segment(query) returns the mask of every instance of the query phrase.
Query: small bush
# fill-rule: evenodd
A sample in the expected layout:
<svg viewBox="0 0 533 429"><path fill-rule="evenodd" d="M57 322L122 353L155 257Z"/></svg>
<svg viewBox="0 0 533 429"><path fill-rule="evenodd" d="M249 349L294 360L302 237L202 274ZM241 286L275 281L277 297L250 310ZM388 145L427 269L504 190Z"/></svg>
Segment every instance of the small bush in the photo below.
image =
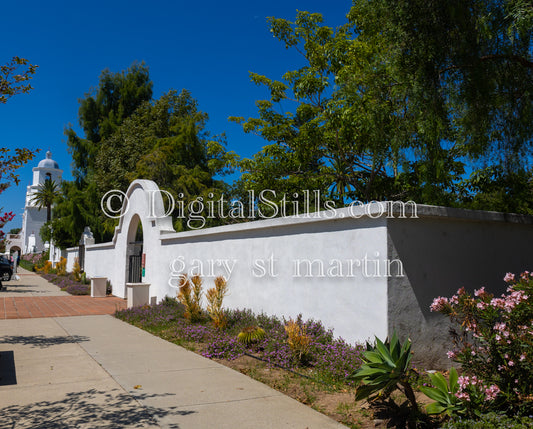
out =
<svg viewBox="0 0 533 429"><path fill-rule="evenodd" d="M66 269L67 259L63 257L61 257L59 262L56 265L56 270L58 275L62 276L66 275Z"/></svg>
<svg viewBox="0 0 533 429"><path fill-rule="evenodd" d="M201 320L201 308L200 303L201 297L202 281L200 277L196 275L189 279L187 275L183 274L180 279L180 284L178 296L178 300L185 306L185 317L192 322L196 322ZM191 282L193 286L191 288Z"/></svg>
<svg viewBox="0 0 533 429"><path fill-rule="evenodd" d="M443 429L503 429L501 428L510 429L527 429L533 427L533 419L526 417L512 417L512 418L502 414L493 413L489 413L479 417L479 419L464 419L458 418L450 420L444 425Z"/></svg>
<svg viewBox="0 0 533 429"><path fill-rule="evenodd" d="M298 321L295 321L290 318L288 322L285 325L285 331L288 337L288 344L294 356L299 362L303 364L307 362L309 355L310 348L311 342L311 338L306 332L306 327Z"/></svg>
<svg viewBox="0 0 533 429"><path fill-rule="evenodd" d="M257 342L262 340L265 336L265 331L261 328L256 326L252 326L243 329L238 335L237 339L242 343L246 345L250 345Z"/></svg>
<svg viewBox="0 0 533 429"><path fill-rule="evenodd" d="M77 256L74 260L73 268L72 273L76 281L80 281L81 279L81 268L79 263L79 259Z"/></svg>
<svg viewBox="0 0 533 429"><path fill-rule="evenodd" d="M52 270L52 262L50 261L46 261L42 267L43 268L37 268L37 270L41 271L45 274L49 274Z"/></svg>
<svg viewBox="0 0 533 429"><path fill-rule="evenodd" d="M31 262L27 260L23 259L21 259L19 263L19 266L29 271L33 271L34 269L34 264Z"/></svg>
<svg viewBox="0 0 533 429"><path fill-rule="evenodd" d="M227 295L227 283L224 277L220 276L215 279L215 288L208 289L206 296L208 303L207 310L215 327L218 329L222 329L227 325L227 320L222 307L223 298Z"/></svg>

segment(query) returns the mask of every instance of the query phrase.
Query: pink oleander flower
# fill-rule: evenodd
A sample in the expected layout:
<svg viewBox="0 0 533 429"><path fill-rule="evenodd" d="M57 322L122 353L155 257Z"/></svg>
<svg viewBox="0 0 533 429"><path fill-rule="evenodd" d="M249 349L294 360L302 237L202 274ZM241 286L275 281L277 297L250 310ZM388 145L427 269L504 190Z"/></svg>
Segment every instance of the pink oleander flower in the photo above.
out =
<svg viewBox="0 0 533 429"><path fill-rule="evenodd" d="M525 354L521 354L519 359L520 361L524 361L526 358Z"/></svg>
<svg viewBox="0 0 533 429"><path fill-rule="evenodd" d="M501 298L494 298L490 301L490 305L494 308L499 309L503 309L505 306L505 300Z"/></svg>
<svg viewBox="0 0 533 429"><path fill-rule="evenodd" d="M506 325L507 324L498 322L494 325L493 329L497 331L502 332L506 329Z"/></svg>
<svg viewBox="0 0 533 429"><path fill-rule="evenodd" d="M457 356L457 352L454 350L450 351L449 351L446 353L448 358L451 359L455 359Z"/></svg>
<svg viewBox="0 0 533 429"><path fill-rule="evenodd" d="M481 301L476 304L476 306L477 308L483 310L487 308L488 304L482 301Z"/></svg>
<svg viewBox="0 0 533 429"><path fill-rule="evenodd" d="M491 385L491 386L485 389L485 398L487 401L495 399L500 391L500 389L495 385Z"/></svg>
<svg viewBox="0 0 533 429"><path fill-rule="evenodd" d="M477 297L482 296L486 294L485 287L483 287L477 290L474 290L474 295Z"/></svg>
<svg viewBox="0 0 533 429"><path fill-rule="evenodd" d="M454 395L459 399L465 399L466 401L470 401L470 397L468 393L466 392L459 392Z"/></svg>
<svg viewBox="0 0 533 429"><path fill-rule="evenodd" d="M469 377L467 376L459 376L457 381L459 385L461 390L463 390L467 387L470 382Z"/></svg>
<svg viewBox="0 0 533 429"><path fill-rule="evenodd" d="M522 272L520 276L522 280L528 280L529 276L530 276L530 272L526 270L527 271Z"/></svg>
<svg viewBox="0 0 533 429"><path fill-rule="evenodd" d="M434 299L432 305L431 303L430 310L432 311L439 312L443 310L447 307L449 306L449 302L447 298L443 297L438 297Z"/></svg>
<svg viewBox="0 0 533 429"><path fill-rule="evenodd" d="M476 377L477 376L472 376L470 382L471 385L475 385L479 383L480 383L481 380Z"/></svg>
<svg viewBox="0 0 533 429"><path fill-rule="evenodd" d="M510 367L514 366L514 362L511 360L509 360L508 364Z"/></svg>
<svg viewBox="0 0 533 429"><path fill-rule="evenodd" d="M512 273L507 272L503 280L507 283L514 281L515 277L516 276Z"/></svg>

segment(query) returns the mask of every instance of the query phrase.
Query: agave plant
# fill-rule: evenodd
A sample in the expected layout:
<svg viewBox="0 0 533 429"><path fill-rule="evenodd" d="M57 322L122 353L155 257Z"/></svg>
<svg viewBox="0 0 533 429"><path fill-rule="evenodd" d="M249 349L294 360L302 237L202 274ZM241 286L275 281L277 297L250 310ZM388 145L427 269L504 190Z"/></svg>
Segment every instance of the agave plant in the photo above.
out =
<svg viewBox="0 0 533 429"><path fill-rule="evenodd" d="M428 374L431 381L434 387L429 387L421 386L419 390L435 402L427 405L426 410L428 414L438 414L445 413L450 416L454 413L464 413L464 406L461 401L457 398L456 394L459 389L458 378L458 374L455 368L451 367L449 374L449 384L441 373Z"/></svg>
<svg viewBox="0 0 533 429"><path fill-rule="evenodd" d="M251 326L243 329L238 335L238 340L246 345L249 345L255 342L257 342L263 339L265 335L265 330L260 327L255 326Z"/></svg>
<svg viewBox="0 0 533 429"><path fill-rule="evenodd" d="M410 364L412 356L411 349L411 342L408 338L403 344L401 344L395 331L391 339L384 342L375 337L375 347L367 343L367 351L363 353L363 363L360 368L349 377L350 378L361 383L356 390L356 400L367 399L372 400L379 396L386 398L396 389L401 389L414 409L418 409L415 396L412 388L408 380L408 375L410 371Z"/></svg>

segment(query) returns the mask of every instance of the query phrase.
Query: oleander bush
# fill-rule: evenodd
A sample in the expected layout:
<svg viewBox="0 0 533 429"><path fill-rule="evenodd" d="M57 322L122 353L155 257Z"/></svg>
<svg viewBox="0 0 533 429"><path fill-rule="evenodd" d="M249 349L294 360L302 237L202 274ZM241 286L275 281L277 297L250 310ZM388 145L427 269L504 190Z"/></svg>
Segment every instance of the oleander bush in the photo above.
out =
<svg viewBox="0 0 533 429"><path fill-rule="evenodd" d="M462 288L451 298L437 297L431 306L431 310L447 315L455 325L452 335L454 349L448 352L448 357L461 365L464 373L458 380L459 388L456 395L466 409L469 417L478 416L491 411L504 411L511 415L533 415L533 274L526 271L519 276L508 273L503 280L508 284L507 292L497 297L481 288L472 295Z"/></svg>

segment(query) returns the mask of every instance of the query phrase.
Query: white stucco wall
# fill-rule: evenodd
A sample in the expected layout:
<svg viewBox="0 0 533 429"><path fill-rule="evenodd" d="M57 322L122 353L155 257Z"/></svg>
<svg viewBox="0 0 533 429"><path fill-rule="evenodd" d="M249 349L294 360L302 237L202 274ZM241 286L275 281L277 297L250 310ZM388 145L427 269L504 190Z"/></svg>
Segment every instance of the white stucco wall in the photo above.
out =
<svg viewBox="0 0 533 429"><path fill-rule="evenodd" d="M34 234L36 251L41 252L44 248L44 244L41 239L40 232L41 227L46 223L46 208L40 209L40 210L36 207L26 207L24 212L23 227L24 246L23 253L31 253L29 239L32 233Z"/></svg>
<svg viewBox="0 0 533 429"><path fill-rule="evenodd" d="M529 247L533 237L533 217L425 206L417 206L417 217L412 212L403 218L397 213L379 216L378 204L321 213L320 217L287 217L177 233L172 229L172 220L165 216L162 199L156 194L154 212L150 213L150 193L159 189L152 181L136 180L125 193L130 205L121 218L112 242L86 246L85 269L89 276L104 276L110 278L115 296L125 297L128 260L138 223L142 223L146 271L142 281L150 284L150 296L159 301L166 296L176 296L179 273L200 273L204 279L204 290L213 287L213 278L222 274L228 279L229 293L224 302L227 308L248 308L254 311L285 317L303 316L320 320L348 342L361 342L376 336L384 338L396 329L404 338L409 335L427 363L441 362L448 332L445 317L429 313L428 307L435 296L451 296L461 285L471 289L489 285L500 294L506 288L500 280L507 271L533 270ZM295 269L298 260L313 262L313 272L306 272L305 262L298 274ZM386 267L391 260L393 271L387 274ZM322 264L324 273L317 272L317 264ZM399 276L395 269L401 264L403 271ZM342 272L336 271L336 261L341 264ZM373 271L377 261L380 272Z"/></svg>
<svg viewBox="0 0 533 429"><path fill-rule="evenodd" d="M383 276L375 276L373 261L366 262L368 275L364 274L365 257L369 260L381 260L382 267L387 256L386 219L350 218L346 210L335 218L285 218L250 222L242 224L178 233L173 232L170 218L148 219L149 204L146 190L156 189L153 182L139 180L133 183L127 193L130 205L117 229L112 243L99 244L86 247L85 269L89 276L106 276L112 281L114 295L125 297L128 249L136 230L136 218L140 219L143 225L143 252L146 256L146 269L143 281L151 284L150 295L159 301L165 296L176 296L177 275L182 271L193 275L202 265L205 289L213 287L214 276L223 275L227 278L230 293L225 300L227 308L246 308L286 317L294 317L301 313L306 318L314 318L335 329L335 333L349 341L363 341L376 335L383 337L387 335L387 279ZM315 261L310 273L307 262ZM324 272L320 274L319 265L323 267ZM273 265L273 272L267 271Z"/></svg>
<svg viewBox="0 0 533 429"><path fill-rule="evenodd" d="M75 258L79 257L79 248L77 247L73 247L75 248L70 248L66 249L66 254L65 256L67 260L66 268L67 272L72 272L74 264Z"/></svg>

